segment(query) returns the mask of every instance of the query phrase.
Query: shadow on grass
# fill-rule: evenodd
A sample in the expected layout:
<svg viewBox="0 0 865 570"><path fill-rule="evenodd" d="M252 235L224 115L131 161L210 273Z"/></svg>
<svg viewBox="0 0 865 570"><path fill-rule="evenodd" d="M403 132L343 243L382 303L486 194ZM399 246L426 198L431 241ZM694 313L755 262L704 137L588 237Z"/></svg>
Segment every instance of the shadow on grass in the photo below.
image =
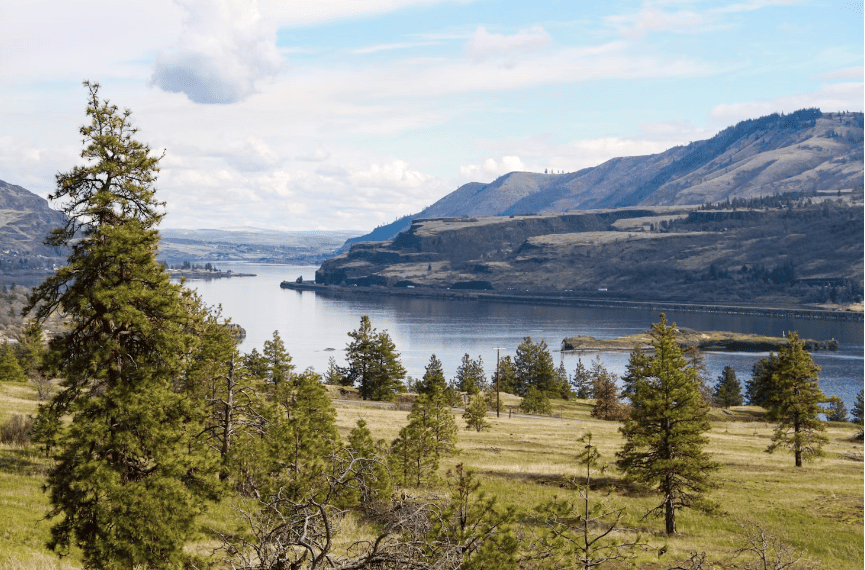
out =
<svg viewBox="0 0 865 570"><path fill-rule="evenodd" d="M559 475L528 472L519 472L484 470L477 473L492 478L501 478L513 481L564 489L576 491L582 483L579 478L573 479ZM590 490L599 492L610 491L629 497L644 497L652 495L653 491L643 486L628 482L621 478L609 476L594 476L591 481Z"/></svg>
<svg viewBox="0 0 865 570"><path fill-rule="evenodd" d="M36 449L27 447L19 448L10 447L12 448L0 449L0 472L16 475L31 476L41 476L47 474L48 466L44 458L40 456Z"/></svg>

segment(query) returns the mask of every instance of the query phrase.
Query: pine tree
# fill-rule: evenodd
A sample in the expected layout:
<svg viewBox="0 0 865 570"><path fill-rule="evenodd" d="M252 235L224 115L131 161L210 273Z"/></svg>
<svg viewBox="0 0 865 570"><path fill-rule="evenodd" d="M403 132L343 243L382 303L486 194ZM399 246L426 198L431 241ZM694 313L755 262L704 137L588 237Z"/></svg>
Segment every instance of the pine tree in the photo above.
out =
<svg viewBox="0 0 865 570"><path fill-rule="evenodd" d="M433 518L434 526L427 537L427 544L442 544L457 551L454 567L464 570L481 570L488 569L505 570L517 568L516 555L519 548L519 543L513 533L510 525L517 519L516 507L499 508L497 496L487 497L483 491L479 492L480 482L475 479L473 470L465 469L461 463L446 473L446 481L450 489L450 500L439 516Z"/></svg>
<svg viewBox="0 0 865 570"><path fill-rule="evenodd" d="M857 393L856 400L851 412L851 421L860 425L863 425L863 391L862 389Z"/></svg>
<svg viewBox="0 0 865 570"><path fill-rule="evenodd" d="M267 363L267 380L275 389L283 384L290 381L294 367L291 363L292 360L286 349L282 340L277 331L275 330L272 336L272 340L265 341L263 349L263 355Z"/></svg>
<svg viewBox="0 0 865 570"><path fill-rule="evenodd" d="M399 360L399 355L393 342L387 332L378 333L373 329L368 316L362 316L360 327L356 330L348 333L352 340L346 348L348 366L342 379L342 384L348 386L357 385L363 399L392 401L394 394L405 390L401 381L405 376L405 371Z"/></svg>
<svg viewBox="0 0 865 570"><path fill-rule="evenodd" d="M378 461L372 467L372 477L365 481L365 485L360 488L358 499L363 503L375 500L384 500L390 497L392 489L392 479L384 461ZM359 419L349 435L347 448L355 458L361 457L368 459L382 459L384 455L381 445L377 446L374 442L370 431L365 420Z"/></svg>
<svg viewBox="0 0 865 570"><path fill-rule="evenodd" d="M432 354L429 362L425 368L425 372L423 376L422 381L418 384L417 389L419 394L431 395L437 390L443 393L447 387L447 383L445 378L441 361L437 358L435 354Z"/></svg>
<svg viewBox="0 0 865 570"><path fill-rule="evenodd" d="M831 396L826 401L829 405L825 411L827 421L840 422L846 422L848 412L842 398L835 396Z"/></svg>
<svg viewBox="0 0 865 570"><path fill-rule="evenodd" d="M370 381L367 388L367 394L369 399L381 401L392 401L397 393L405 392L405 387L401 380L405 377L405 370L399 359L399 355L394 344L387 331L383 331L376 336L374 358ZM365 396L362 389L361 394Z"/></svg>
<svg viewBox="0 0 865 570"><path fill-rule="evenodd" d="M328 468L327 458L342 448L341 440L336 428L336 413L319 376L309 368L303 373L293 376L287 383L280 383L274 393L274 404L266 437L267 457L271 463L268 469L267 479L260 482L260 488L270 495L280 492L286 497L296 501L320 491L313 485Z"/></svg>
<svg viewBox="0 0 865 570"><path fill-rule="evenodd" d="M450 455L456 453L456 446L458 430L455 419L449 408L449 403L444 392L436 388L433 393L428 397L428 402L426 406L430 421L430 428L437 445L437 452L441 455Z"/></svg>
<svg viewBox="0 0 865 570"><path fill-rule="evenodd" d="M568 400L574 395L570 387L569 377L563 361L561 359L559 367L555 370L558 378L559 386L558 394L561 399Z"/></svg>
<svg viewBox="0 0 865 570"><path fill-rule="evenodd" d="M502 358L499 363L499 391L511 394L516 394L516 374L513 361L509 355ZM496 382L494 378L492 382Z"/></svg>
<svg viewBox="0 0 865 570"><path fill-rule="evenodd" d="M616 421L625 419L625 410L619 399L618 389L616 383L616 375L609 373L598 361L598 365L593 367L592 373L593 391L595 398L595 403L590 416L605 420Z"/></svg>
<svg viewBox="0 0 865 570"><path fill-rule="evenodd" d="M583 399L593 399L594 397L592 390L592 379L589 370L585 367L580 358L571 381L571 385L575 394L576 398Z"/></svg>
<svg viewBox="0 0 865 570"><path fill-rule="evenodd" d="M136 141L127 110L123 112L98 97L99 84L84 83L90 92L87 113L92 123L81 128L86 164L57 175L57 189L49 198L62 201L67 224L50 232L46 245L72 248L66 264L32 291L27 308L42 323L56 308L68 317L68 328L50 342L50 357L62 381L62 389L39 414L38 438L54 459L47 482L52 507L48 517L60 518L53 526L49 547L64 553L74 544L80 545L85 566L102 568L165 567L176 565L183 557L182 547L197 529L195 518L216 492L217 463L196 435L201 433L202 402L188 396L174 384L182 375L185 357L193 352L198 340L190 333L195 316L188 309L180 285L169 284L169 276L155 258L162 204L156 200L153 187L160 157L150 155L150 148Z"/></svg>
<svg viewBox="0 0 865 570"><path fill-rule="evenodd" d="M334 357L330 357L328 361L328 367L324 375L324 383L330 385L340 385L345 372L336 364L336 360Z"/></svg>
<svg viewBox="0 0 865 570"><path fill-rule="evenodd" d="M520 404L520 410L528 414L547 415L552 415L552 408L549 399L545 393L541 391L535 386L531 386Z"/></svg>
<svg viewBox="0 0 865 570"><path fill-rule="evenodd" d="M242 364L249 376L257 378L263 381L268 377L268 362L266 357L253 348L250 352L243 356Z"/></svg>
<svg viewBox="0 0 865 570"><path fill-rule="evenodd" d="M472 360L467 352L462 359L461 364L458 368L454 384L459 391L474 395L487 388L487 384L481 356L478 356L477 360Z"/></svg>
<svg viewBox="0 0 865 570"><path fill-rule="evenodd" d="M514 364L516 394L522 396L526 395L530 387L535 387L543 393L557 393L558 376L545 340L535 344L530 337L526 337L517 349Z"/></svg>
<svg viewBox="0 0 865 570"><path fill-rule="evenodd" d="M778 356L771 352L769 357L761 359L752 366L752 377L746 384L746 393L749 405L762 407L768 409L771 405L774 387L773 376L777 371L779 364Z"/></svg>
<svg viewBox="0 0 865 570"><path fill-rule="evenodd" d="M18 341L17 355L22 369L28 378L32 378L40 374L42 367L46 349L43 328L41 323L30 318L25 324L17 339Z"/></svg>
<svg viewBox="0 0 865 570"><path fill-rule="evenodd" d="M675 324L667 327L665 315L661 314L661 322L652 325L653 353L650 357L638 350L633 353L629 371L632 376L631 416L620 429L626 440L624 447L617 455L619 467L624 470L628 480L656 485L663 497L662 503L650 511L655 514L664 513L666 534L676 533L676 511L689 506L710 487L710 473L719 468L703 450L708 441L704 434L710 427L707 417L709 408L700 395L695 369L688 366L677 343Z"/></svg>
<svg viewBox="0 0 865 570"><path fill-rule="evenodd" d="M768 400L767 417L778 424L767 452L771 452L781 446L793 450L796 467L801 467L804 460L825 455L821 446L829 440L819 432L824 432L825 426L817 417L823 410L819 403L827 399L818 386L818 374L820 367L814 364L809 353L805 349L796 332L789 332L788 337L788 345L779 351L775 368L770 378L771 387Z"/></svg>
<svg viewBox="0 0 865 570"><path fill-rule="evenodd" d="M475 429L478 433L490 427L490 423L486 420L488 408L487 401L483 394L479 393L471 396L468 404L465 409L463 417L466 422L466 430Z"/></svg>
<svg viewBox="0 0 865 570"><path fill-rule="evenodd" d="M4 342L0 350L0 381L5 382L26 382L26 376L20 365L18 360L15 356L14 352L9 344Z"/></svg>
<svg viewBox="0 0 865 570"><path fill-rule="evenodd" d="M392 471L401 485L413 485L419 487L435 480L435 473L438 468L440 456L437 450L438 446L430 426L430 420L428 412L425 408L427 396L421 395L416 400L409 418L409 424L401 429L398 436L392 444L391 451Z"/></svg>
<svg viewBox="0 0 865 570"><path fill-rule="evenodd" d="M716 384L713 396L713 400L715 405L726 408L742 405L743 401L740 384L736 376L735 370L730 366L725 366Z"/></svg>

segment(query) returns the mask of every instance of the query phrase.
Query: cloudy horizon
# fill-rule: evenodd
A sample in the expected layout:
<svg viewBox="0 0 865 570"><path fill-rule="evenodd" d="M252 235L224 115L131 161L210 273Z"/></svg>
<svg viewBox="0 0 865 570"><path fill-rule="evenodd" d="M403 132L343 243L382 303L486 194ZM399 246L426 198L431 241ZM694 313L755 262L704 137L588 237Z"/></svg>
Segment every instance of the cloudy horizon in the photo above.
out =
<svg viewBox="0 0 865 570"><path fill-rule="evenodd" d="M8 0L0 9L0 103L0 179L45 196L53 189L54 174L81 163L79 127L86 121L84 79L101 83L101 96L132 110L139 140L164 153L157 188L168 209L163 228L251 227L278 230L368 230L426 207L468 181L489 182L510 171L575 171L620 156L651 154L710 136L740 120L813 106L827 111L863 111L863 2L767 0L621 2L587 6L556 0L531 2L480 0L153 0L64 2Z"/></svg>

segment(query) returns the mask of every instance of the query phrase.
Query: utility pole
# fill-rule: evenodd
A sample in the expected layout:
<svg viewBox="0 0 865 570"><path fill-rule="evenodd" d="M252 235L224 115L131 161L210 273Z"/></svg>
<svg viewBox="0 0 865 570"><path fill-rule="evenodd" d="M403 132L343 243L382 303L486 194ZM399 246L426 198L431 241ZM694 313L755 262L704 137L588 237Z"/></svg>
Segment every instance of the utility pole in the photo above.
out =
<svg viewBox="0 0 865 570"><path fill-rule="evenodd" d="M497 352L497 358L496 381L496 411L497 419L500 415L499 387L500 369L500 351L506 347L493 347Z"/></svg>

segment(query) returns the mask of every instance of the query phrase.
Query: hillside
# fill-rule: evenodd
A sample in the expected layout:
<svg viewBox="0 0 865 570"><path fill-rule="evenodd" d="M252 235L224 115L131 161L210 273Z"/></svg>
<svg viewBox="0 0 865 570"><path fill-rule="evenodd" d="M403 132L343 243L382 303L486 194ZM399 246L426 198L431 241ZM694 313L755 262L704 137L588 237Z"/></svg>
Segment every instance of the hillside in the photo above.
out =
<svg viewBox="0 0 865 570"><path fill-rule="evenodd" d="M390 239L410 226L413 218L472 216L497 216L528 213L550 213L589 209L648 206L695 205L740 197L745 198L789 192L816 191L862 188L863 166L863 113L822 113L816 109L805 109L789 115L773 114L762 118L743 121L722 131L710 139L675 147L655 155L614 158L598 166L571 173L551 174L511 172L488 184L472 183L464 185L417 214L400 219L369 234L346 242L346 247L364 241L380 241Z"/></svg>
<svg viewBox="0 0 865 570"><path fill-rule="evenodd" d="M316 275L316 283L332 285L468 289L484 289L502 292L550 293L634 300L671 300L711 303L819 304L834 303L839 305L861 302L863 274L863 213L861 192L794 198L785 197L741 200L708 208L689 206L661 206L575 211L564 214L540 214L488 217L415 219L409 230L389 242L355 244L350 251L324 262Z"/></svg>
<svg viewBox="0 0 865 570"><path fill-rule="evenodd" d="M0 272L6 273L40 269L44 267L50 268L55 260L64 257L64 253L43 244L43 240L50 230L65 224L64 214L50 208L46 200L21 187L0 180Z"/></svg>

